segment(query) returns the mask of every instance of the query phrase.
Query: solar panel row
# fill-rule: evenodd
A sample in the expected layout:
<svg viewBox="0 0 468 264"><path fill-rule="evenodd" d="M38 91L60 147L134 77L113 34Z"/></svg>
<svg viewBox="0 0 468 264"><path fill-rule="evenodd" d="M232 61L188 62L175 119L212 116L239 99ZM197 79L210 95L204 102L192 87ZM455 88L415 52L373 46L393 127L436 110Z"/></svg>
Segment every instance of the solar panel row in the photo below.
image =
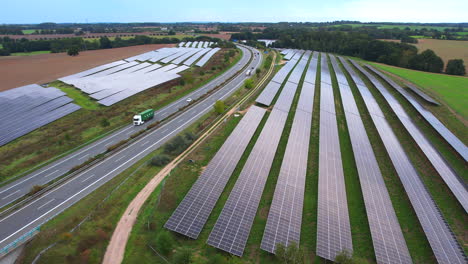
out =
<svg viewBox="0 0 468 264"><path fill-rule="evenodd" d="M125 64L126 62L122 60L118 61L110 63L93 68L88 70L71 75L57 79L64 82L70 79L79 78L92 74L111 68L122 64Z"/></svg>
<svg viewBox="0 0 468 264"><path fill-rule="evenodd" d="M366 209L376 257L378 263L412 263L410 255L397 218L393 207L378 164L355 101L351 89L347 84L347 80L340 68L334 56L330 55L331 60L337 79L340 80L338 84L343 104L344 111L351 141L353 151Z"/></svg>
<svg viewBox="0 0 468 264"><path fill-rule="evenodd" d="M186 60L183 64L189 66L191 65L201 57L211 50L211 48L204 48ZM206 41L205 43L207 43Z"/></svg>
<svg viewBox="0 0 468 264"><path fill-rule="evenodd" d="M434 253L439 263L466 263L466 258L456 239L445 221L438 208L428 192L412 164L385 117L377 102L362 80L349 65L346 61L342 60L343 64L356 84L361 95L390 158L401 181ZM351 61L356 68L363 72L362 67L355 62Z"/></svg>
<svg viewBox="0 0 468 264"><path fill-rule="evenodd" d="M277 244L280 243L287 246L292 242L299 244L300 238L303 202L310 136L314 93L315 91L315 86L304 83L300 96L288 141L282 163L267 221L261 244L261 248L271 253L275 253ZM317 60L311 60L311 63L317 63ZM305 57L307 62L310 52ZM300 63L304 60L303 58Z"/></svg>
<svg viewBox="0 0 468 264"><path fill-rule="evenodd" d="M444 181L450 189L467 213L468 211L468 192L464 183L460 179L434 146L430 142L415 124L399 102L383 85L383 83L368 72L364 70L363 74L367 76L373 84L382 95L388 103L403 125L419 147L423 152ZM430 117L429 112L425 112L426 116Z"/></svg>
<svg viewBox="0 0 468 264"><path fill-rule="evenodd" d="M225 251L238 256L242 256L260 200L283 130L298 85L287 81L276 103L240 174L238 179L208 239L208 244Z"/></svg>
<svg viewBox="0 0 468 264"><path fill-rule="evenodd" d="M214 54L220 50L220 48L213 48L202 57L195 65L201 67L203 67Z"/></svg>
<svg viewBox="0 0 468 264"><path fill-rule="evenodd" d="M429 111L414 98L410 93L405 90L399 85L382 73L371 66L366 65L368 68L381 77L391 86L406 98L406 99L426 120L464 159L468 162L468 149L464 143L459 139Z"/></svg>
<svg viewBox="0 0 468 264"><path fill-rule="evenodd" d="M81 108L70 102L74 101L68 97L60 90L52 87L48 88L44 88L38 85L34 84L9 90L4 92L0 92L0 97L1 101L0 110L3 114L0 118L0 146L1 146L42 126L54 121Z"/></svg>
<svg viewBox="0 0 468 264"><path fill-rule="evenodd" d="M284 59L287 60L291 60L291 59L297 51L298 50L290 50L289 52L285 54Z"/></svg>
<svg viewBox="0 0 468 264"><path fill-rule="evenodd" d="M336 256L345 250L351 253L353 249L352 242L344 177L337 123L335 113L335 108L333 91L330 74L327 61L326 54L321 53L321 87L320 110L319 143L319 164L318 197L317 228L317 247L316 252L318 256L329 260L334 261Z"/></svg>
<svg viewBox="0 0 468 264"><path fill-rule="evenodd" d="M213 158L174 212L164 226L171 230L187 236L196 240L209 216L246 148L264 115L266 111L253 105Z"/></svg>

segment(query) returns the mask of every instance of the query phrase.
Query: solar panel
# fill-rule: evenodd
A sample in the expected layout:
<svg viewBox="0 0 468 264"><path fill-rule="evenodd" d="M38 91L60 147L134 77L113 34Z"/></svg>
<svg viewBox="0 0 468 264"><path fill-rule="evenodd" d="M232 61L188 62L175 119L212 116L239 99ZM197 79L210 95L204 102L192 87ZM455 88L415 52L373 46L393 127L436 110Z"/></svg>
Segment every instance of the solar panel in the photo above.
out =
<svg viewBox="0 0 468 264"><path fill-rule="evenodd" d="M214 48L204 55L195 65L201 67L203 67L214 54L220 50L220 48Z"/></svg>
<svg viewBox="0 0 468 264"><path fill-rule="evenodd" d="M366 86L362 85L363 81L354 71L346 61L342 60L343 64L354 80L367 108L395 169L400 179L419 220L438 262L441 263L466 263L466 258L462 250L453 234L427 190L393 131L384 116L380 107ZM356 68L363 71L362 67L353 61L351 61Z"/></svg>
<svg viewBox="0 0 468 264"><path fill-rule="evenodd" d="M294 55L297 51L295 50L290 50L284 57L285 60L291 60Z"/></svg>
<svg viewBox="0 0 468 264"><path fill-rule="evenodd" d="M172 55L169 56L161 60L162 63L168 63L183 55L188 52L192 50L191 49L183 48L179 48L179 51L178 51Z"/></svg>
<svg viewBox="0 0 468 264"><path fill-rule="evenodd" d="M205 48L207 49L202 49L202 50L195 54L184 62L183 64L189 66L190 66L197 60L205 54L211 50L211 48Z"/></svg>
<svg viewBox="0 0 468 264"><path fill-rule="evenodd" d="M261 248L271 253L275 253L276 245L280 243L287 246L291 242L295 242L299 245L302 217L302 213L306 174L312 115L315 86L304 82L297 107L283 160L273 198L261 244Z"/></svg>
<svg viewBox="0 0 468 264"><path fill-rule="evenodd" d="M174 212L164 226L171 230L187 236L196 240L201 231L229 179L246 148L262 119L266 111L256 106L252 106L213 158Z"/></svg>
<svg viewBox="0 0 468 264"><path fill-rule="evenodd" d="M190 57L197 53L201 51L201 49L196 48L192 48L192 50L186 53L173 61L172 63L176 64L180 64L181 63Z"/></svg>
<svg viewBox="0 0 468 264"><path fill-rule="evenodd" d="M457 199L466 211L468 213L468 192L464 183L460 179L434 146L430 142L421 131L417 128L415 124L399 102L383 85L381 81L377 79L368 72L364 70L363 74L367 76L388 103L408 132L412 137L418 146L423 152ZM424 114L429 117L429 111ZM391 80L387 80L387 82L392 82ZM416 103L414 99L412 103ZM392 84L396 86L396 83Z"/></svg>
<svg viewBox="0 0 468 264"><path fill-rule="evenodd" d="M208 244L238 256L242 256L258 206L281 136L292 102L291 93L293 98L298 85L288 82L279 97L277 102L272 111L244 166L238 179L208 239Z"/></svg>
<svg viewBox="0 0 468 264"><path fill-rule="evenodd" d="M262 104L268 106L271 104L275 97L281 86L281 84L274 81L270 81L266 87L264 89L260 95L256 100L257 103Z"/></svg>
<svg viewBox="0 0 468 264"><path fill-rule="evenodd" d="M79 78L96 73L122 64L125 64L126 62L122 60L121 60L119 61L118 61L103 65L97 67L81 72L75 74L60 78L58 80L65 82L67 80L72 79Z"/></svg>
<svg viewBox="0 0 468 264"><path fill-rule="evenodd" d="M461 156L468 162L468 149L464 143L460 140L441 122L429 111L415 99L414 100L413 96L392 80L388 77L382 73L371 66L366 65L368 68L384 79L387 83L401 94L426 120Z"/></svg>
<svg viewBox="0 0 468 264"><path fill-rule="evenodd" d="M331 60L337 79L341 80L338 84L341 96L350 138L365 204L376 257L378 263L413 263L410 255L397 218L393 207L382 175L371 145L351 90L347 83L345 76L338 65L334 56L330 55Z"/></svg>
<svg viewBox="0 0 468 264"><path fill-rule="evenodd" d="M334 261L336 256L344 250L352 252L352 242L344 177L337 123L335 113L335 109L333 91L326 56L323 52L321 55L321 87L320 110L319 143L319 164L318 197L317 230L317 247L316 252L318 256L329 260Z"/></svg>

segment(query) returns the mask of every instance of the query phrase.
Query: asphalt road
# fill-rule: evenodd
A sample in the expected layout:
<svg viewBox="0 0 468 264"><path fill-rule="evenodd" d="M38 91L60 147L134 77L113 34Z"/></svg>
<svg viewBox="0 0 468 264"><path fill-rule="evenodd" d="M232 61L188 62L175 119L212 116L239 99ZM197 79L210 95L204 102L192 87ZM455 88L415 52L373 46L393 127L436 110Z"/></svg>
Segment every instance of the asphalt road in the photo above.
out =
<svg viewBox="0 0 468 264"><path fill-rule="evenodd" d="M104 160L93 166L52 190L0 220L0 248L6 246L37 226L46 222L110 180L162 145L167 141L192 124L202 116L212 110L212 105L218 100L224 100L240 87L248 76L242 73L215 92L184 111L160 127L147 134L130 145L108 157ZM95 151L94 148L87 147L75 154L71 155L53 168L49 168L48 174L53 173L52 177L57 177L58 172L52 173L60 168L60 172L69 170L72 163L90 151ZM130 135L136 131L131 127L127 127L110 136L108 140L113 140ZM177 103L172 107L162 109L157 112L161 114L172 110L177 111L185 101L184 97L181 104ZM261 62L260 56L255 56L248 67L260 68ZM247 57L242 58L241 65L250 59L250 53L243 48ZM102 150L108 141L93 144ZM44 173L42 168L39 173Z"/></svg>
<svg viewBox="0 0 468 264"><path fill-rule="evenodd" d="M112 133L105 137L50 164L26 175L0 188L0 208L9 204L22 197L29 192L34 185L43 185L67 173L72 168L83 163L90 158L106 151L108 147L128 138L133 134L144 129L149 125L157 121L161 121L165 119L169 116L179 111L179 109L189 104L187 101L188 98L195 100L201 97L233 76L249 62L251 55L246 48L239 46L243 51L243 56L239 62L227 71L202 87L165 107L155 112L155 118L141 126L134 126L131 124L132 120L128 120L129 125Z"/></svg>

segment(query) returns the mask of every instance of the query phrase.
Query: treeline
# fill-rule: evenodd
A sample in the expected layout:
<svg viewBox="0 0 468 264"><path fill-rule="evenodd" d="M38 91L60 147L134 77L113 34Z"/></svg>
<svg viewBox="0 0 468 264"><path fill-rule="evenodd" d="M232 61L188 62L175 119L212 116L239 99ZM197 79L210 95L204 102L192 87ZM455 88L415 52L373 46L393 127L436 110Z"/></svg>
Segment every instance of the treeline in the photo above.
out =
<svg viewBox="0 0 468 264"><path fill-rule="evenodd" d="M126 39L118 37L114 39L110 39L107 37L102 37L98 40L92 40L84 39L80 37L49 40L29 40L25 39L15 40L8 37L0 38L0 43L3 47L0 51L0 56L7 56L12 53L19 52L50 51L53 53L66 52L71 49L79 51L115 48L140 45L149 44L165 44L178 43L182 40L175 38L154 38L146 36L136 36L132 38ZM234 46L231 42L223 41L217 38L213 38L205 36L185 38L181 41L207 41L218 42L220 47L230 48Z"/></svg>
<svg viewBox="0 0 468 264"><path fill-rule="evenodd" d="M324 31L319 31L303 28L299 29L266 29L263 34L254 34L247 32L232 35L232 38L247 39L251 41L256 38L261 39L278 39L272 46L278 48L292 48L318 51L334 53L361 58L365 60L388 64L400 67L424 71L439 73L443 72L444 68L444 64L441 58L436 55L432 50L427 50L419 54L417 48L411 44L390 42L377 40L365 33L360 32Z"/></svg>

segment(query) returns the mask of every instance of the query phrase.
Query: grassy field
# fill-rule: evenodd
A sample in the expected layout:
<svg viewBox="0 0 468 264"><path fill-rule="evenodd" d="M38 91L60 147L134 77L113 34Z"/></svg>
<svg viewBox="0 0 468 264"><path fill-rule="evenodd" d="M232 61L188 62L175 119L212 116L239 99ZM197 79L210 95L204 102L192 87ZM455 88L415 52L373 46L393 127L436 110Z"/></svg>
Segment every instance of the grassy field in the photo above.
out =
<svg viewBox="0 0 468 264"><path fill-rule="evenodd" d="M455 76L440 74L435 74L390 66L374 63L369 63L381 69L396 75L415 84L425 92L434 97L451 108L457 113L467 120L468 116L468 109L465 104L468 100L468 94L466 91L466 87L468 87L468 77Z"/></svg>
<svg viewBox="0 0 468 264"><path fill-rule="evenodd" d="M430 49L434 51L437 55L441 57L444 62L445 67L447 64L448 60L453 59L462 59L464 60L467 72L468 72L468 41L450 40L426 39L419 39L417 44L413 44L418 48L418 52L421 52L425 50Z"/></svg>
<svg viewBox="0 0 468 264"><path fill-rule="evenodd" d="M214 55L210 61L202 68L191 68L180 74L187 80L184 86L179 84L179 80L172 81L152 89L147 90L110 107L99 106L96 102L80 91L70 86L60 82L52 83L64 91L80 105L82 109L19 138L0 148L0 159L4 162L0 163L0 181L4 182L33 167L70 150L99 138L102 134L126 125L135 113L150 108L157 110L200 87L232 66L241 58L241 53L237 52L235 56L230 58L229 63L224 63L224 55L228 50L222 50ZM107 119L111 125L107 126L101 125L101 121Z"/></svg>
<svg viewBox="0 0 468 264"><path fill-rule="evenodd" d="M148 37L160 39L163 38L173 38L182 39L188 37L195 37L192 35L182 34L178 34L176 35L159 35L155 36L147 35ZM120 38L125 40L134 38L136 36L122 36L124 37L120 37ZM91 38L89 39L85 39L88 41L99 41L99 38ZM107 37L111 40L115 40L116 37Z"/></svg>
<svg viewBox="0 0 468 264"><path fill-rule="evenodd" d="M28 56L42 54L48 54L52 52L50 51L34 51L32 52L23 52L11 53L11 56Z"/></svg>
<svg viewBox="0 0 468 264"><path fill-rule="evenodd" d="M25 29L27 30L22 30L23 34L31 34L35 32L37 30L33 29Z"/></svg>
<svg viewBox="0 0 468 264"><path fill-rule="evenodd" d="M373 26L377 26L378 28L385 29L391 29L395 28L404 29L408 27L409 28L412 30L418 29L419 30L425 28L429 30L434 29L435 29L439 31L444 31L444 29L449 28L453 28L455 27L450 27L430 26L424 26L408 25L400 24L402 25L397 24L393 25L375 24L343 24L339 25L333 25L336 27L343 26L341 25L346 25L354 27Z"/></svg>

